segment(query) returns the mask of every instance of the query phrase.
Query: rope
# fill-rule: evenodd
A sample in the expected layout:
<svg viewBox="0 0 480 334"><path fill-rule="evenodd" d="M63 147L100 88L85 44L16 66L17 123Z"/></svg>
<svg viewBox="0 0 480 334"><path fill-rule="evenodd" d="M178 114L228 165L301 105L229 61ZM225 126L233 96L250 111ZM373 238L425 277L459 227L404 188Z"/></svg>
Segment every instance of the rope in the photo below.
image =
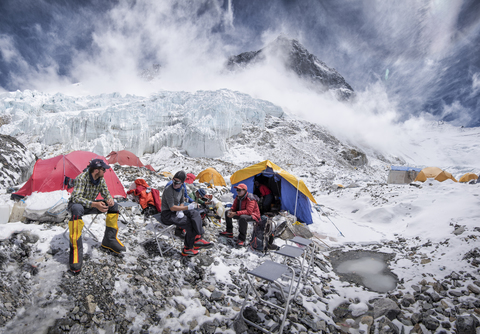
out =
<svg viewBox="0 0 480 334"><path fill-rule="evenodd" d="M334 226L337 229L341 236L346 237L343 234L333 222L323 210L319 204L318 207L327 218Z"/></svg>

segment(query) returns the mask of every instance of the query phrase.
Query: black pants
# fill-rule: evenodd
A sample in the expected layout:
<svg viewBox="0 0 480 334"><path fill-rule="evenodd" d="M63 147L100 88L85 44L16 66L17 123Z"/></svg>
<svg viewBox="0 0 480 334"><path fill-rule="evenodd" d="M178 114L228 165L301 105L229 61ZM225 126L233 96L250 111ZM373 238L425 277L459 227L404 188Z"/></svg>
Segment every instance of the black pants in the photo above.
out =
<svg viewBox="0 0 480 334"><path fill-rule="evenodd" d="M163 224L167 225L171 225L173 224L182 229L186 231L184 244L186 248L191 249L194 247L195 237L198 235L204 235L204 230L202 224L202 220L200 214L198 210L189 210L183 211L184 215L182 218L178 218L175 211L163 210L161 214Z"/></svg>
<svg viewBox="0 0 480 334"><path fill-rule="evenodd" d="M242 241L246 241L246 237L248 226L248 222L250 221L254 221L254 220L251 215L242 215L238 216L236 215L232 218L228 217L228 212L229 214L230 210L225 211L226 223L226 231L229 232L233 232L233 224L232 220L233 218L238 219L239 228L239 232L238 239Z"/></svg>
<svg viewBox="0 0 480 334"><path fill-rule="evenodd" d="M270 212L271 208L272 200L273 200L273 196L272 194L268 194L263 197L262 208L262 213L269 212Z"/></svg>
<svg viewBox="0 0 480 334"><path fill-rule="evenodd" d="M75 219L82 219L82 216L85 215L94 214L98 214L102 213L102 212L95 208L87 208L82 205L77 203L69 202L68 205L67 210L69 210L72 214L72 218L75 217ZM115 202L113 206L108 208L107 214L108 213L119 213L118 204Z"/></svg>

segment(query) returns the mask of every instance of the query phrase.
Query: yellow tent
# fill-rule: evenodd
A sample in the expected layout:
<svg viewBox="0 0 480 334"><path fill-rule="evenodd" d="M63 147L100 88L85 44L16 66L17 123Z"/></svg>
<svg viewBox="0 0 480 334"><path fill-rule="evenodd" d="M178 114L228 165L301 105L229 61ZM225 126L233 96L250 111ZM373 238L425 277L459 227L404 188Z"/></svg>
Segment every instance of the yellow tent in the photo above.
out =
<svg viewBox="0 0 480 334"><path fill-rule="evenodd" d="M473 173L465 173L459 180L459 182L468 182L472 180L477 180L479 176Z"/></svg>
<svg viewBox="0 0 480 334"><path fill-rule="evenodd" d="M451 173L444 171L441 169L437 167L429 167L422 169L415 179L415 181L419 181L424 182L431 177L440 182L442 182L448 179L450 179L454 181L454 182L458 182L452 175Z"/></svg>
<svg viewBox="0 0 480 334"><path fill-rule="evenodd" d="M173 174L169 173L171 172L164 171L163 172L159 172L158 174L165 177L172 179L173 178Z"/></svg>
<svg viewBox="0 0 480 334"><path fill-rule="evenodd" d="M224 179L220 174L219 172L214 169L214 168L211 167L206 169L201 172L196 176L196 180L200 180L198 181L202 183L205 182L211 184L209 185L222 186L226 186L226 183Z"/></svg>
<svg viewBox="0 0 480 334"><path fill-rule="evenodd" d="M232 185L263 172L268 167L281 176L306 196L314 203L316 202L309 190L306 186L303 181L296 178L295 176L284 170L282 168L268 160L264 161L256 164L245 168L234 173L230 178Z"/></svg>

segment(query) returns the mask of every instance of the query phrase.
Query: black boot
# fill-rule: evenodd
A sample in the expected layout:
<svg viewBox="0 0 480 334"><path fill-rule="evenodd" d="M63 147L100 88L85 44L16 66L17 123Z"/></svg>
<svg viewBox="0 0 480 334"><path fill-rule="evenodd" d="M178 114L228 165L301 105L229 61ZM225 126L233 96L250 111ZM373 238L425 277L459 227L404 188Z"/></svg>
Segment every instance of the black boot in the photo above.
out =
<svg viewBox="0 0 480 334"><path fill-rule="evenodd" d="M83 243L81 234L83 229L84 223L82 219L77 219L73 218L69 223L69 237L70 243L69 266L71 271L78 274L81 270L83 262Z"/></svg>
<svg viewBox="0 0 480 334"><path fill-rule="evenodd" d="M118 223L117 225L118 217L118 213L108 213L106 220L106 227L104 237L102 243L102 247L110 250L116 253L118 253L126 251L126 247L121 243L117 236L118 232Z"/></svg>

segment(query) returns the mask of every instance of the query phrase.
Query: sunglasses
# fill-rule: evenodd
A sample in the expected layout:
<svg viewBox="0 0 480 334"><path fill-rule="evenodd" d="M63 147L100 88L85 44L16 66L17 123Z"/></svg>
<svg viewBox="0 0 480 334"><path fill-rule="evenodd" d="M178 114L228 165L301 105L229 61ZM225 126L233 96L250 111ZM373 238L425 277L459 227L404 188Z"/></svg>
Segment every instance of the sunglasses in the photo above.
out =
<svg viewBox="0 0 480 334"><path fill-rule="evenodd" d="M183 182L174 180L173 183L173 184L178 185L183 184Z"/></svg>
<svg viewBox="0 0 480 334"><path fill-rule="evenodd" d="M244 189L237 188L236 190L238 192L236 193L244 191Z"/></svg>
<svg viewBox="0 0 480 334"><path fill-rule="evenodd" d="M104 173L106 170L106 169L102 167L102 168L99 169L102 170Z"/></svg>

